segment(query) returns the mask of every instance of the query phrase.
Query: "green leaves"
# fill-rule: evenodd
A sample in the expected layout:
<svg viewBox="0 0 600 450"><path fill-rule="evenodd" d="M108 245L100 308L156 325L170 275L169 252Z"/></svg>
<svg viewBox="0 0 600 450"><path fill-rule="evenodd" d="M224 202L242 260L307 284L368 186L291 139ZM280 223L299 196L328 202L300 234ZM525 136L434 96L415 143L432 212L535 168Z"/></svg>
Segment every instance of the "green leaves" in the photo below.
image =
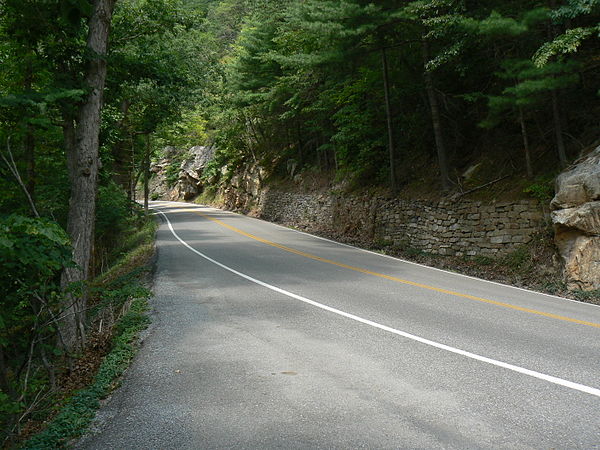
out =
<svg viewBox="0 0 600 450"><path fill-rule="evenodd" d="M477 33L489 37L520 36L527 31L527 25L512 18L506 17L493 10L488 18L476 22Z"/></svg>
<svg viewBox="0 0 600 450"><path fill-rule="evenodd" d="M70 265L70 251L69 240L65 232L55 223L42 219L33 219L21 216L13 215L0 219L0 281L0 293L4 286L17 284L23 288L49 282L63 267ZM3 288L8 290L3 293L10 298L13 294L11 289Z"/></svg>
<svg viewBox="0 0 600 450"><path fill-rule="evenodd" d="M542 44L535 53L532 59L536 66L541 67L545 65L553 58L572 53L576 53L580 48L585 40L595 37L600 39L600 25L599 21L600 11L600 0L567 0L565 4L551 11L550 16L555 24L568 23L570 27L574 19L580 22L590 16L588 25L569 28L551 40Z"/></svg>
<svg viewBox="0 0 600 450"><path fill-rule="evenodd" d="M66 233L56 223L42 219L33 219L16 215L0 217L0 343L4 359L10 363L9 367L14 368L26 363L30 346L36 344L39 351L52 351L52 341L55 331L50 324L52 315L57 313L59 301L61 297L58 277L63 268L71 265L71 250ZM21 387L18 373L12 375L4 381L11 383L15 392L22 394L21 398L31 402L30 393L43 388L39 376L31 381L27 391L27 382ZM0 391L0 423L6 425L5 421L13 414L24 411L25 404L16 402ZM34 382L42 386L36 387Z"/></svg>
<svg viewBox="0 0 600 450"><path fill-rule="evenodd" d="M501 95L488 95L488 117L479 125L486 128L498 125L502 120L502 115L510 111L513 117L518 117L519 107L523 111L527 112L529 108L542 105L547 102L553 90L571 87L578 82L577 70L580 66L574 62L568 63L552 63L540 68L535 66L530 59L506 59L501 64L502 70L495 73L497 77L508 82L508 86L503 89Z"/></svg>
<svg viewBox="0 0 600 450"><path fill-rule="evenodd" d="M565 4L552 11L551 15L554 20L558 22L579 17L585 15L590 15L596 13L600 10L600 0L567 0Z"/></svg>
<svg viewBox="0 0 600 450"><path fill-rule="evenodd" d="M582 44L583 41L594 35L600 34L600 24L599 26L586 28L580 27L567 30L565 33L558 36L551 41L543 44L532 57L534 64L538 67L542 67L547 64L550 59L558 55L571 53L575 53Z"/></svg>

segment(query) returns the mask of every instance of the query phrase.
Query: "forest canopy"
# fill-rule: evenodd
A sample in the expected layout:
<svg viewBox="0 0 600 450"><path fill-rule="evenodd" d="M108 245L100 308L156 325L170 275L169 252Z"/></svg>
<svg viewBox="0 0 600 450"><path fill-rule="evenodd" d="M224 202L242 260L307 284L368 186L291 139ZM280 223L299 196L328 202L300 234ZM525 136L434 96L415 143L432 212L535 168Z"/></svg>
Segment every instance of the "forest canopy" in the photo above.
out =
<svg viewBox="0 0 600 450"><path fill-rule="evenodd" d="M301 167L332 172L341 177L369 183L401 186L433 162L437 168L440 189L456 189L458 176L473 161L487 156L510 166L510 171L531 177L561 167L598 137L598 48L600 1L522 1L471 2L446 0L412 1L307 0L302 2L284 1L211 2L207 18L219 57L219 76L211 82L213 94L206 108L223 163L242 165L257 162L283 175L288 160ZM232 32L232 22L239 24L239 33ZM227 10L226 22L220 17Z"/></svg>

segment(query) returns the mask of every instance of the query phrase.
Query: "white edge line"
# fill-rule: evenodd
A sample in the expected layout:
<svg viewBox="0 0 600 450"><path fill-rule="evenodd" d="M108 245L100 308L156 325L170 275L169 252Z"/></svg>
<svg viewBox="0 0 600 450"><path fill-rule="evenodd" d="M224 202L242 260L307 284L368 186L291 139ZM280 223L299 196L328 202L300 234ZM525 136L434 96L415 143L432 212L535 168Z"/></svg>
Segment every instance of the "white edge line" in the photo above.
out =
<svg viewBox="0 0 600 450"><path fill-rule="evenodd" d="M600 389L595 388L514 365L479 355L427 339L369 320L317 302L261 281L227 266L213 259L192 247L186 242L178 236L166 214L157 210L165 219L172 234L178 241L190 250L208 261L234 274L254 283L276 292L324 310L347 318L417 342L495 366L503 368L575 390L599 397L600 397Z"/></svg>
<svg viewBox="0 0 600 450"><path fill-rule="evenodd" d="M180 207L184 205L200 208L204 207L214 209L221 212L239 216L271 224L271 225L328 242L374 255L427 269L482 282L530 293L536 294L555 299L572 302L578 304L599 308L600 305L571 299L555 295L524 288L463 274L458 272L454 272L418 263L412 261L362 248L316 235L262 219L241 214L205 205L200 205L183 202L171 202L165 201L165 203L174 203Z"/></svg>

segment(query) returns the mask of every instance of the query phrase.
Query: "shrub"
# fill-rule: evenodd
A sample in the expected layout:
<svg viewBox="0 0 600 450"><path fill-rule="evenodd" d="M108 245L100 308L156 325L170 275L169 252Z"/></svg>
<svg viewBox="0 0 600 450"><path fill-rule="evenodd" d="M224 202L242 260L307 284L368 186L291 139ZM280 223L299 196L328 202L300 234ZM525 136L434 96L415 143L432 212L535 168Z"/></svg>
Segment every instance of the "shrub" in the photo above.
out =
<svg viewBox="0 0 600 450"><path fill-rule="evenodd" d="M73 265L71 258L71 249L66 233L59 225L48 220L30 218L16 215L0 218L0 349L4 363L0 367L0 385L3 390L0 394L0 426L9 432L17 416L21 415L47 385L47 378L54 379L53 367L46 362L59 351L55 346L56 327L54 318L61 302L61 295L59 275L64 267ZM34 370L34 367L46 367L47 372Z"/></svg>
<svg viewBox="0 0 600 450"><path fill-rule="evenodd" d="M523 189L523 192L526 193L544 203L548 202L553 198L554 194L554 176L545 176L543 177L539 177L531 184Z"/></svg>

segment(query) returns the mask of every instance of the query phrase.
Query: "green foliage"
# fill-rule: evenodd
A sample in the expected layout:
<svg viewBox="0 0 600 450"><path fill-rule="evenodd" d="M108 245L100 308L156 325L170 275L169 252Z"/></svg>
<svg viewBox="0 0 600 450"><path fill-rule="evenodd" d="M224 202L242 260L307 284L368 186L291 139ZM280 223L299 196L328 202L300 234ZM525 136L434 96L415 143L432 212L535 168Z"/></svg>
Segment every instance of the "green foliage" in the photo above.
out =
<svg viewBox="0 0 600 450"><path fill-rule="evenodd" d="M146 299L151 296L151 292L140 284L138 280L147 269L144 267L138 267L106 283L93 285L90 291L92 295L98 296L100 300L91 310L89 314L89 320L93 321L97 313L104 311L108 308L114 311L118 311L124 306L126 302L132 299ZM115 266L116 270L122 263L120 260ZM142 245L140 243L136 248Z"/></svg>
<svg viewBox="0 0 600 450"><path fill-rule="evenodd" d="M62 268L72 266L70 244L65 232L57 224L45 219L35 219L14 215L0 218L0 345L3 361L0 378L4 390L0 394L0 428L7 431L14 423L14 418L23 414L34 399L46 390L47 374L36 370L30 373L34 349L38 354L47 355L55 354L55 317L58 312L62 296L59 279Z"/></svg>
<svg viewBox="0 0 600 450"><path fill-rule="evenodd" d="M11 419L17 414L23 411L25 405L21 402L11 399L10 396L1 391L0 392L0 424L5 424L10 423Z"/></svg>
<svg viewBox="0 0 600 450"><path fill-rule="evenodd" d="M503 264L513 271L521 270L525 270L531 264L530 251L527 246L522 246L502 257L501 264Z"/></svg>
<svg viewBox="0 0 600 450"><path fill-rule="evenodd" d="M533 57L533 61L537 67L542 67L547 64L550 59L556 55L572 53L576 52L584 40L596 34L600 34L600 26L596 28L592 27L586 28L580 27L567 30L565 33L558 36L552 41L544 43L536 52Z"/></svg>
<svg viewBox="0 0 600 450"><path fill-rule="evenodd" d="M182 162L189 158L189 153L186 151L178 151L171 156L171 160L169 164L165 169L165 174L168 186L173 187L177 181L181 170L181 166Z"/></svg>
<svg viewBox="0 0 600 450"><path fill-rule="evenodd" d="M95 227L96 239L103 243L104 247L109 247L114 246L116 242L130 226L130 219L132 216L131 208L125 191L111 180L105 185L101 185L98 190L97 209L97 217Z"/></svg>
<svg viewBox="0 0 600 450"><path fill-rule="evenodd" d="M119 321L114 329L113 348L105 358L91 386L77 392L73 396L45 430L27 441L22 448L29 449L45 449L62 448L71 440L82 435L93 418L99 406L99 401L107 396L116 386L137 350L139 333L147 327L150 321L147 315L148 304L146 298L136 298L132 302L128 311Z"/></svg>
<svg viewBox="0 0 600 450"><path fill-rule="evenodd" d="M527 31L527 25L512 18L503 16L496 11L492 11L488 17L480 21L474 21L470 22L475 26L478 33L486 37L500 38L508 36L517 36L521 35ZM531 14L529 14L526 20L528 21L532 20Z"/></svg>
<svg viewBox="0 0 600 450"><path fill-rule="evenodd" d="M183 111L179 120L173 123L165 123L158 128L156 138L156 146L163 147L168 145L173 147L186 149L198 145L204 145L209 137L206 128L207 122L203 114L198 108L194 110Z"/></svg>
<svg viewBox="0 0 600 450"><path fill-rule="evenodd" d="M166 167L165 172L167 183L169 187L173 187L177 181L180 171L180 164L176 162L172 162Z"/></svg>
<svg viewBox="0 0 600 450"><path fill-rule="evenodd" d="M596 0L568 0L562 5L549 13L556 24L561 23L568 23L570 27L574 20L589 19L589 23L584 26L580 26L566 29L564 33L560 34L553 39L542 44L535 53L532 58L537 67L541 67L545 65L553 58L558 56L577 52L587 39L600 37L600 25L598 19L600 12L600 1Z"/></svg>
<svg viewBox="0 0 600 450"><path fill-rule="evenodd" d="M554 132L551 102L554 95L577 98L592 107L595 75L591 75L583 93L581 72L593 66L594 52L578 52L539 67L531 62L531 55L548 41L548 32L568 14L591 22L596 13L595 2L572 0L555 10L529 2L517 4L504 2L473 4L448 0L368 3L356 0L333 0L237 2L230 0L209 4L207 17L212 44L219 48L215 53L216 75L205 91L207 128L212 129L219 159L205 179L217 180L224 164L230 172L257 162L279 176L289 176L291 164L299 171L316 169L358 181L358 185L383 183L389 164L380 49L387 48L392 126L395 137L396 166L415 161L428 167L436 144L432 137L430 106L424 93L423 70L435 74L434 89L439 95L443 132L448 138L449 153L458 161L469 158L469 148L477 148L489 132L476 131L478 123L489 129L502 124L513 125L494 132L506 136L512 151L520 151L519 120L522 113L532 154ZM424 60L422 42L426 42L430 55ZM573 127L591 127L579 120ZM227 10L230 17L221 17Z"/></svg>
<svg viewBox="0 0 600 450"><path fill-rule="evenodd" d="M547 203L553 198L554 194L554 176L542 176L544 177L539 177L531 184L524 188L524 192L537 199L542 203Z"/></svg>
<svg viewBox="0 0 600 450"><path fill-rule="evenodd" d="M587 291L582 291L578 290L573 292L574 295L577 300L589 303L600 304L600 288L595 290Z"/></svg>
<svg viewBox="0 0 600 450"><path fill-rule="evenodd" d="M94 281L92 285L95 289L99 286L100 291L113 280L119 279L120 277L125 276L130 278L133 271L142 264L146 263L149 257L153 252L154 237L157 229L157 223L150 217L143 217L134 224L128 229L126 234L121 236L119 240L119 245L115 248L110 256L110 267L98 276Z"/></svg>
<svg viewBox="0 0 600 450"><path fill-rule="evenodd" d="M61 448L66 446L69 441L81 435L92 420L99 405L99 401L107 396L119 383L121 377L137 350L139 332L147 327L150 321L147 314L148 306L147 299L151 296L151 292L139 283L147 269L148 257L152 252L157 223L151 217L145 217L139 230L122 237L119 249L124 255L112 265L110 269L91 283L90 294L99 299L90 313L89 320L93 321L98 313L108 308L117 313L126 312L112 329L112 349L104 359L91 385L75 393L60 409L58 414L51 422L45 430L31 438L24 444L22 448ZM9 405L0 395L0 405Z"/></svg>
<svg viewBox="0 0 600 450"><path fill-rule="evenodd" d="M47 220L33 219L15 215L0 219L0 296L2 307L0 311L0 343L6 350L28 339L31 326L36 319L37 309L43 307L42 303L48 302L50 307L55 306L60 290L57 276L63 268L71 265L71 251L68 238L63 230L58 225ZM23 348L13 348L17 353Z"/></svg>
<svg viewBox="0 0 600 450"><path fill-rule="evenodd" d="M503 89L501 95L488 95L488 117L479 124L487 129L502 122L505 114L510 111L514 118L518 117L519 111L527 113L532 109L548 103L552 91L571 87L578 83L578 77L576 73L578 66L575 62L563 63L552 63L542 67L536 67L530 59L505 59L501 64L501 70L495 74L498 78L512 83Z"/></svg>
<svg viewBox="0 0 600 450"><path fill-rule="evenodd" d="M482 255L477 255L472 258L475 263L480 266L490 266L494 264L495 260L492 258L488 256Z"/></svg>

